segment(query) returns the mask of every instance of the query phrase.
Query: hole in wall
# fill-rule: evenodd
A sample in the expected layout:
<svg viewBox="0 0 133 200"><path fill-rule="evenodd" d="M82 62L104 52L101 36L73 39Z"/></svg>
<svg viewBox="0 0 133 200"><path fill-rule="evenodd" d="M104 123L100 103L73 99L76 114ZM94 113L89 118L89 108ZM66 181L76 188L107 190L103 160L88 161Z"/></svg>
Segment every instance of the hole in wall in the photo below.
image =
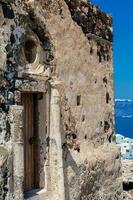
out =
<svg viewBox="0 0 133 200"><path fill-rule="evenodd" d="M35 60L36 59L37 51L37 46L34 40L29 39L28 41L27 39L24 45L24 49L25 57L28 63L32 64Z"/></svg>
<svg viewBox="0 0 133 200"><path fill-rule="evenodd" d="M110 98L109 93L107 91L106 96L106 102L108 105Z"/></svg>
<svg viewBox="0 0 133 200"><path fill-rule="evenodd" d="M103 123L104 122L100 121L100 127L103 127Z"/></svg>
<svg viewBox="0 0 133 200"><path fill-rule="evenodd" d="M80 106L81 104L81 95L78 95L77 98L77 106Z"/></svg>
<svg viewBox="0 0 133 200"><path fill-rule="evenodd" d="M103 78L103 83L107 84L107 82L108 82L106 77Z"/></svg>
<svg viewBox="0 0 133 200"><path fill-rule="evenodd" d="M124 181L123 186L123 190L127 191L132 190L133 190L133 182L131 182L125 183Z"/></svg>
<svg viewBox="0 0 133 200"><path fill-rule="evenodd" d="M111 125L107 122L109 121L104 121L104 131L107 132L109 130L110 126Z"/></svg>
<svg viewBox="0 0 133 200"><path fill-rule="evenodd" d="M86 121L85 120L85 115L83 113L82 118L82 122Z"/></svg>
<svg viewBox="0 0 133 200"><path fill-rule="evenodd" d="M97 82L97 77L94 82L95 82L96 85Z"/></svg>
<svg viewBox="0 0 133 200"><path fill-rule="evenodd" d="M73 139L76 139L77 137L77 135L73 133L72 136Z"/></svg>
<svg viewBox="0 0 133 200"><path fill-rule="evenodd" d="M85 141L87 139L87 135L85 135L84 137Z"/></svg>
<svg viewBox="0 0 133 200"><path fill-rule="evenodd" d="M90 49L90 55L92 55L94 51L92 47Z"/></svg>

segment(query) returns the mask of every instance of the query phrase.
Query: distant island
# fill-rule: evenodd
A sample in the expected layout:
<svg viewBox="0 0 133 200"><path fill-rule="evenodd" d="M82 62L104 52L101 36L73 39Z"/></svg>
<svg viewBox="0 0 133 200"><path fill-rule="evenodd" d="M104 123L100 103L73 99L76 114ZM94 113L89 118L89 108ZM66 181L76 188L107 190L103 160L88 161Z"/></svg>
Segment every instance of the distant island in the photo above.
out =
<svg viewBox="0 0 133 200"><path fill-rule="evenodd" d="M115 102L115 124L116 132L121 134L121 133L126 137L133 138L133 100L129 99L116 99Z"/></svg>

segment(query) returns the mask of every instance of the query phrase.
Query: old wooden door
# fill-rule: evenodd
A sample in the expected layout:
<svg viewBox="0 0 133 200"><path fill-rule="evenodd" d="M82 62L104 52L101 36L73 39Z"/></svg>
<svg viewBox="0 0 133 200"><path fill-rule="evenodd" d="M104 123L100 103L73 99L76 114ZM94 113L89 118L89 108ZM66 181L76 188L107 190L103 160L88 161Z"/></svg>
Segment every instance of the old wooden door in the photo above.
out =
<svg viewBox="0 0 133 200"><path fill-rule="evenodd" d="M24 137L24 191L26 191L34 189L38 187L37 180L38 175L37 168L37 156L38 158L37 151L37 136L35 124L35 120L36 112L35 113L36 107L36 103L35 94L29 93L26 93L22 94L22 104L24 107L24 131L23 129Z"/></svg>

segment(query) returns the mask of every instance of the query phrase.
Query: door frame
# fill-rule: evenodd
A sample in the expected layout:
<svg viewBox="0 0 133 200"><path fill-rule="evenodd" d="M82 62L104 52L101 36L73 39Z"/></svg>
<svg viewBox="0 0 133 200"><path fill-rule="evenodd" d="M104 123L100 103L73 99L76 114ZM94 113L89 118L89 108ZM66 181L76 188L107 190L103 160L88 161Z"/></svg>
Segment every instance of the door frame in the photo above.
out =
<svg viewBox="0 0 133 200"><path fill-rule="evenodd" d="M45 87L40 87L40 80L36 84L31 87L29 82L28 89L26 85L23 87L19 87L22 89L18 99L21 99L21 92L33 92L42 93L46 96L47 130L47 159L44 166L45 178L45 187L41 191L37 192L37 199L53 199L57 200L60 199L65 200L64 174L63 163L62 140L61 121L60 123L61 117L60 109L61 107L60 100L61 100L60 96L61 92L60 89L62 86L62 82L58 81L47 83L47 90L46 88L46 82L41 85ZM10 170L10 174L12 175L10 179L10 189L9 194L11 194L10 199L18 200L24 200L23 182L24 180L24 157L23 153L24 151L23 128L23 107L19 104L10 107L11 130L12 142L12 161L11 159L12 167Z"/></svg>
<svg viewBox="0 0 133 200"><path fill-rule="evenodd" d="M23 186L24 180L24 147L23 126L23 116L24 108L21 104L21 99L22 93L26 93L43 94L44 97L45 95L46 101L46 106L45 104L46 109L47 127L47 137L49 137L50 125L50 112L49 114L50 106L50 85L46 86L46 82L41 80L42 81L37 80L35 85L30 84L28 85L29 87L24 86L26 85L22 85L20 91L16 93L17 97L17 99L19 99L18 103L15 105L11 105L9 114L10 116L11 129L12 141L12 161L11 159L12 166L10 170L11 176L9 184L10 184L10 189L9 194L12 196L9 198L15 199L16 196L18 200L23 200L24 198L24 190ZM47 192L49 183L49 173L48 169L49 157L47 157L44 168L45 187L43 188L41 187L39 192L38 194L45 197L45 193Z"/></svg>

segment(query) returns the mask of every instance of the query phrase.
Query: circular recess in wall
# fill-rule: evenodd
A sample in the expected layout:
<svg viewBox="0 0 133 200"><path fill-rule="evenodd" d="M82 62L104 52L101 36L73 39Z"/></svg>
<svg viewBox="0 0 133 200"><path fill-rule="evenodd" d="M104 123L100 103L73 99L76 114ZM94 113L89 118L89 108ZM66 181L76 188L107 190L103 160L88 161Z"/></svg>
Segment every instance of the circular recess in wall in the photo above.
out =
<svg viewBox="0 0 133 200"><path fill-rule="evenodd" d="M24 52L26 60L29 64L33 64L35 62L37 54L37 45L35 41L31 39L27 39L25 42L24 47Z"/></svg>
<svg viewBox="0 0 133 200"><path fill-rule="evenodd" d="M18 64L17 71L20 73L29 74L33 74L35 75L40 74L44 74L45 70L44 62L46 58L46 54L38 37L33 33L31 33L27 32L26 34L22 36L21 40L21 44L19 49L17 51L15 55L16 55L16 63Z"/></svg>
<svg viewBox="0 0 133 200"><path fill-rule="evenodd" d="M24 39L22 47L22 53L21 58L23 55L22 61L21 59L21 64L23 61L24 71L25 73L36 74L40 74L44 72L44 66L41 62L42 46L41 48L40 42L37 36L31 34L27 34L25 38Z"/></svg>

